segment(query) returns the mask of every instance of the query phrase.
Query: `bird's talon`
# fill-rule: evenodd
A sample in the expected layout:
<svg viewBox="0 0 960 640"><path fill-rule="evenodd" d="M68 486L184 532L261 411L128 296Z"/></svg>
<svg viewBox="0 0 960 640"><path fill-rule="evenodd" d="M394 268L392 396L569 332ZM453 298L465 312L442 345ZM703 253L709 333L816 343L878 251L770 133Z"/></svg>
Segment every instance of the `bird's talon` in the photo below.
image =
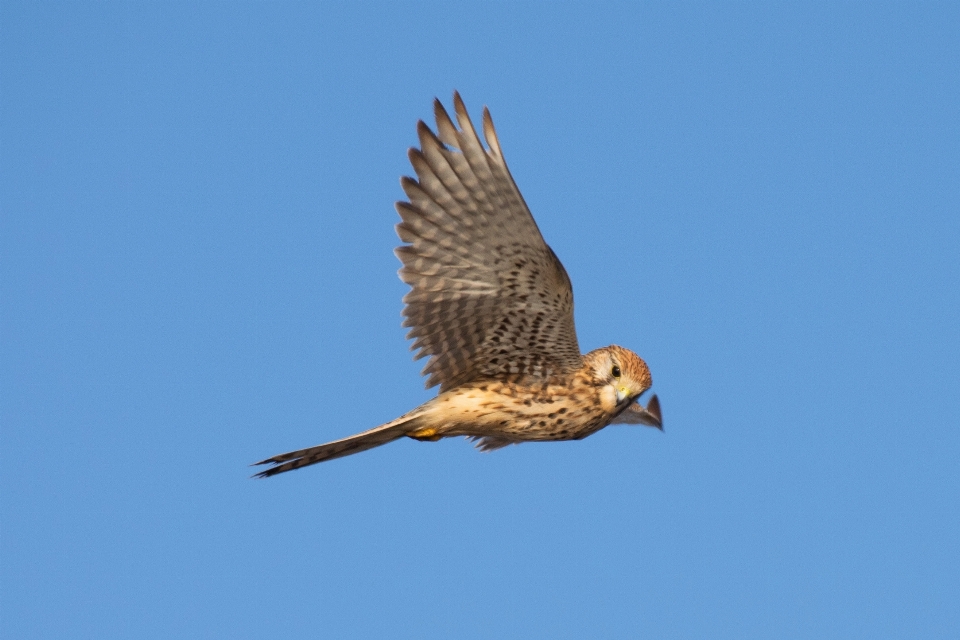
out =
<svg viewBox="0 0 960 640"><path fill-rule="evenodd" d="M427 441L434 442L440 440L441 436L437 432L436 428L430 427L426 427L414 431L408 434L408 437L421 441Z"/></svg>

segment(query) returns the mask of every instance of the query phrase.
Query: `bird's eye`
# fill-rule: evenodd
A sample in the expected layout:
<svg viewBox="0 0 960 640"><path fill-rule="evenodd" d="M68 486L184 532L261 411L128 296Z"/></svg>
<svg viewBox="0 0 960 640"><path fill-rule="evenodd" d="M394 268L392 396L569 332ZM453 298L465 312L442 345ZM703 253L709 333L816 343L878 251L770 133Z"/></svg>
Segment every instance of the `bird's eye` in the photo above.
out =
<svg viewBox="0 0 960 640"><path fill-rule="evenodd" d="M619 367L620 366L614 365L612 369L612 377L617 378L621 377L621 371Z"/></svg>

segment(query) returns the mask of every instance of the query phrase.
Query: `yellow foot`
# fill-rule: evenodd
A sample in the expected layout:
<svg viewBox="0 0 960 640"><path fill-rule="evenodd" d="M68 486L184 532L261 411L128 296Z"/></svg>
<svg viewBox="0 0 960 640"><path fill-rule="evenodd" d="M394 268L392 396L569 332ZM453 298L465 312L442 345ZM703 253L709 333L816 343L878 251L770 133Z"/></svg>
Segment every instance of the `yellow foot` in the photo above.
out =
<svg viewBox="0 0 960 640"><path fill-rule="evenodd" d="M429 441L434 442L439 440L443 437L438 434L436 428L430 427L426 427L414 431L408 434L408 437L422 441Z"/></svg>

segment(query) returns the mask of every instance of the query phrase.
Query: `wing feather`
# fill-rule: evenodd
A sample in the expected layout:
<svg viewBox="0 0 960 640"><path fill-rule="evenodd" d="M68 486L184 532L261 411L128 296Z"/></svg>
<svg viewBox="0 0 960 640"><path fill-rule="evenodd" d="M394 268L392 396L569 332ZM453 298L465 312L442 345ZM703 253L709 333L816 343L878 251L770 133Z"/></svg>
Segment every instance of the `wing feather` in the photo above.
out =
<svg viewBox="0 0 960 640"><path fill-rule="evenodd" d="M436 135L422 120L417 127L420 149L410 149L409 157L418 179L403 177L401 184L409 201L396 203L401 219L396 231L404 244L395 251L402 264L399 277L412 288L404 297L404 327L409 327L416 358L429 358L424 370L428 386L440 385L442 391L471 380L518 374L546 376L567 372L580 366L581 358L574 325L572 286L562 265L545 242L506 165L488 110L484 109L482 125L485 148L458 93L454 95L455 123L439 101L435 101Z"/></svg>

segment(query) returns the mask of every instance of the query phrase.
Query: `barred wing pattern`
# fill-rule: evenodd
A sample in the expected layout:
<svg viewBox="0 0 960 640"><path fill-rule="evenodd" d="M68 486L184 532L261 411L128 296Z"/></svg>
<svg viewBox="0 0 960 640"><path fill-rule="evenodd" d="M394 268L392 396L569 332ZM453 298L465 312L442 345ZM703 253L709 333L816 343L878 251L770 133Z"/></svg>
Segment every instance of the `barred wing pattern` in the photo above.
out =
<svg viewBox="0 0 960 640"><path fill-rule="evenodd" d="M574 326L572 285L562 265L545 241L509 172L487 108L483 114L483 133L489 149L484 148L458 93L453 95L458 129L439 101L435 101L437 136L421 121L417 124L421 149L410 149L409 158L419 179L403 178L401 184L409 200L395 205L402 219L396 230L403 243L395 252L403 264L399 273L402 280L413 288L405 295L404 327L412 327L407 337L415 339L416 358L430 357L422 373L429 376L425 386L440 385L441 392L473 380L523 374L545 377L579 369L581 357Z"/></svg>

